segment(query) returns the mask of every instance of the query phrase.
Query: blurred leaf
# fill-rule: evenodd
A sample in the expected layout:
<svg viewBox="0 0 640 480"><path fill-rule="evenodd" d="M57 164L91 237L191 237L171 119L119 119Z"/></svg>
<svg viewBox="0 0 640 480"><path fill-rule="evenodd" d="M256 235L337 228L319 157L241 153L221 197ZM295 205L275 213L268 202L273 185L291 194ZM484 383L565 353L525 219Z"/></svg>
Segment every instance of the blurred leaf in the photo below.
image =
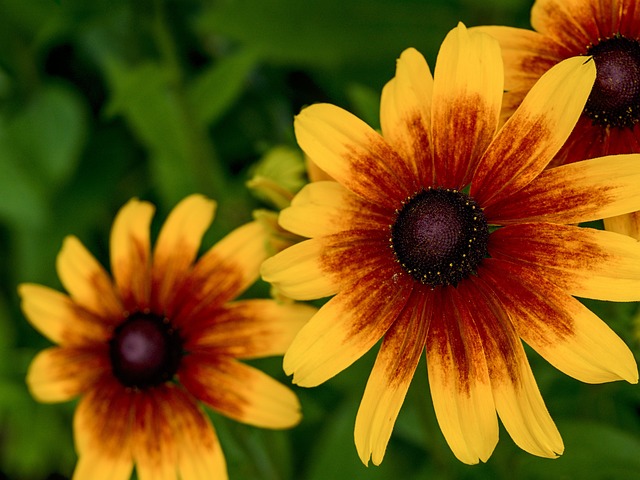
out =
<svg viewBox="0 0 640 480"><path fill-rule="evenodd" d="M605 424L589 422L562 422L559 427L565 442L565 452L562 457L551 461L547 459L539 459L532 457L523 457L517 469L514 473L514 478L525 479L531 479L562 480L567 479L598 480L636 478L640 469L640 438Z"/></svg>
<svg viewBox="0 0 640 480"><path fill-rule="evenodd" d="M232 106L243 90L247 77L256 64L257 58L254 52L243 50L231 56L223 57L212 66L203 71L193 82L189 87L187 94L192 112L202 124L213 124Z"/></svg>
<svg viewBox="0 0 640 480"><path fill-rule="evenodd" d="M37 179L50 188L59 186L72 174L77 164L84 143L86 131L86 115L84 103L74 91L60 86L49 86L36 93L23 111L7 125L7 131L21 164L27 166Z"/></svg>
<svg viewBox="0 0 640 480"><path fill-rule="evenodd" d="M423 47L439 42L447 31L456 25L449 20L450 8L441 2L418 0L407 0L400 2L380 0L313 0L302 2L283 0L246 0L238 1L217 2L199 18L199 26L202 31L227 36L260 52L261 56L269 61L310 66L334 67L351 62L363 64L396 58L408 46Z"/></svg>
<svg viewBox="0 0 640 480"><path fill-rule="evenodd" d="M353 107L353 113L364 121L373 128L379 128L380 124L379 113L380 115L380 100L381 92L366 86L358 84L353 84L348 87L347 92L348 97Z"/></svg>

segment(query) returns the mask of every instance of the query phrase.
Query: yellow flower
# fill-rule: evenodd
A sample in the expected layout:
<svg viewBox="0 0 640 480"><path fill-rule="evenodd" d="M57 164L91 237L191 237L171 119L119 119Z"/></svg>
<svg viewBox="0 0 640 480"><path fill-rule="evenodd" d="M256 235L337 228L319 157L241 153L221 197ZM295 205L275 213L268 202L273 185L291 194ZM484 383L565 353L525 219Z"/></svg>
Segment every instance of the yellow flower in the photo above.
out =
<svg viewBox="0 0 640 480"><path fill-rule="evenodd" d="M422 352L426 351L430 387L438 423L456 458L470 464L488 460L498 440L498 416L517 445L533 454L551 458L563 453L563 442L545 406L533 376L520 339L524 340L557 368L581 381L597 383L621 379L637 383L637 367L630 349L599 319L573 296L620 301L640 300L640 244L627 236L569 225L640 208L640 155L621 156L612 167L608 157L544 170L578 120L595 77L594 63L580 56L562 62L543 76L508 122L498 131L503 85L501 54L497 42L486 34L469 32L461 24L448 34L439 52L433 78L423 57L412 48L400 55L395 78L383 88L381 103L381 135L351 114L333 105L319 104L304 109L295 120L296 137L303 151L337 182L316 182L305 186L279 218L283 227L310 238L265 261L262 276L292 298L309 299L333 296L298 333L284 357L284 369L299 386L316 386L342 371L383 339L356 418L355 443L362 462L381 462L397 416Z"/></svg>
<svg viewBox="0 0 640 480"><path fill-rule="evenodd" d="M640 153L640 9L637 0L536 0L531 12L531 23L535 31L502 26L476 27L481 31L488 33L500 41L505 65L505 95L502 115L507 119L522 101L526 94L545 71L564 59L579 55L591 55L597 67L597 76L592 90L574 130L552 164L560 164L613 154ZM640 240L640 212L633 212L621 217L604 220L607 229L626 234Z"/></svg>
<svg viewBox="0 0 640 480"><path fill-rule="evenodd" d="M118 213L111 232L111 266L113 280L75 236L67 237L56 261L59 277L69 296L41 285L24 284L19 287L24 315L37 329L58 345L40 352L30 366L27 382L33 395L42 402L58 402L81 396L74 418L74 433L79 460L73 478L77 480L122 480L130 478L134 463L139 480L162 479L206 480L227 478L224 456L210 421L198 404L198 400L232 419L260 427L287 428L300 422L299 402L293 392L263 373L236 360L282 354L299 328L316 310L302 305L280 305L270 300L232 300L256 280L260 263L264 260L265 233L256 221L236 229L196 261L201 239L214 217L215 203L199 195L193 195L180 202L170 214L151 254L149 228L155 207L145 201L131 200Z"/></svg>

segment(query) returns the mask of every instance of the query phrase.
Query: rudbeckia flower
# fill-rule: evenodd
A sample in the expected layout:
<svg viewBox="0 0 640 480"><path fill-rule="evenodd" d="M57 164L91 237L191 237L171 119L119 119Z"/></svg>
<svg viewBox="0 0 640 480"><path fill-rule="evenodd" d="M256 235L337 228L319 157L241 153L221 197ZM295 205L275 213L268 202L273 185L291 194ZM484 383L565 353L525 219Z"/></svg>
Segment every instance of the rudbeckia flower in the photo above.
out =
<svg viewBox="0 0 640 480"><path fill-rule="evenodd" d="M74 435L79 458L73 478L77 480L124 480L130 478L134 464L139 480L173 479L198 480L227 478L224 456L211 423L199 402L232 419L258 427L287 428L300 422L299 402L293 392L267 375L237 360L282 354L299 328L315 310L303 305L281 305L269 300L233 300L257 279L260 264L264 259L265 234L255 221L233 231L196 261L202 237L213 219L215 203L199 195L191 195L177 205L163 225L152 254L150 250L150 225L155 208L149 202L130 200L119 212L112 227L110 256L113 279L74 235L66 238L57 259L57 272L68 295L44 286L23 283L19 288L26 319L57 345L38 353L28 370L27 383L35 398L44 402L58 402L81 396L74 418Z"/></svg>
<svg viewBox="0 0 640 480"><path fill-rule="evenodd" d="M447 35L439 51L433 78L423 57L415 49L404 50L397 63L396 76L382 90L380 134L347 111L324 103L305 108L295 119L295 133L302 150L336 181L308 183L279 215L282 227L309 238L268 259L262 266L262 276L291 298L310 299L332 296L298 333L284 357L284 369L298 385L310 387L323 383L353 363L382 339L355 421L355 443L362 462L381 463L397 416L422 353L426 351L429 383L437 420L455 457L470 464L488 460L498 440L498 416L517 445L532 454L554 458L563 452L563 441L545 406L523 349L522 339L561 371L582 381L596 383L621 379L638 382L637 366L631 352L620 338L574 296L619 301L640 300L640 245L628 236L572 225L640 208L640 155L599 158L549 169L545 168L566 139L582 111L596 74L593 62L580 56L561 62L542 77L509 120L498 131L503 85L502 62L498 43L486 34L470 32L461 24Z"/></svg>
<svg viewBox="0 0 640 480"><path fill-rule="evenodd" d="M510 116L537 80L551 67L564 59L578 55L592 55L597 68L596 80L582 113L571 135L553 163L561 164L613 154L640 153L640 6L636 0L537 0L531 11L531 24L535 31L503 26L476 27L500 40L505 66L505 96L503 108L504 117ZM605 220L605 226L609 229L630 235L640 240L640 213L635 212L619 218Z"/></svg>

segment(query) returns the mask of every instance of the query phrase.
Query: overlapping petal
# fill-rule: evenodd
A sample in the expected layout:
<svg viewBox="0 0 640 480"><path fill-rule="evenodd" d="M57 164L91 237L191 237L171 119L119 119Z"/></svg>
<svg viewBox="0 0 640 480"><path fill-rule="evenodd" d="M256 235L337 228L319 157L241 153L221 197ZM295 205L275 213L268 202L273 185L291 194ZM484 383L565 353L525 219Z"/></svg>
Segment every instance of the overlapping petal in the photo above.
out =
<svg viewBox="0 0 640 480"><path fill-rule="evenodd" d="M144 308L149 306L150 296L151 255L150 248L150 225L155 208L149 203L132 199L119 212L114 221L111 232L110 244L111 264L112 275L119 292L124 308L128 311L135 308Z"/></svg>
<svg viewBox="0 0 640 480"><path fill-rule="evenodd" d="M201 244L202 237L212 222L216 206L214 202L200 195L191 195L179 203L171 212L164 224L157 239L153 255L153 271L152 278L154 311L161 307L172 313L174 299L180 285L186 278L195 259Z"/></svg>
<svg viewBox="0 0 640 480"><path fill-rule="evenodd" d="M51 347L37 354L29 367L26 380L29 389L33 396L42 402L56 402L67 401L87 391L102 375L110 373L110 365L105 351L101 352L98 344L93 347L76 348L70 347L65 348L57 347Z"/></svg>
<svg viewBox="0 0 640 480"><path fill-rule="evenodd" d="M50 288L34 284L21 284L17 289L22 300L21 307L24 314L32 325L53 342L62 345L82 345L88 342L104 340L110 332L106 325L88 311L80 307L66 295Z"/></svg>
<svg viewBox="0 0 640 480"><path fill-rule="evenodd" d="M396 420L422 353L425 347L427 332L433 307L433 298L429 295L422 295L422 289L418 289L410 299L402 312L386 333L369 379L357 414L354 434L356 447L361 461L367 466L370 458L376 466L381 463Z"/></svg>
<svg viewBox="0 0 640 480"><path fill-rule="evenodd" d="M397 201L406 198L419 187L409 160L404 159L385 141L381 135L352 114L338 107L328 104L316 104L304 109L295 119L294 125L297 141L305 153L317 163L319 167L347 188L360 196L389 209L396 208Z"/></svg>
<svg viewBox="0 0 640 480"><path fill-rule="evenodd" d="M504 259L516 264L542 278L547 279L570 294L585 298L616 301L640 301L640 290L637 285L640 280L640 243L631 238L615 233L572 226L543 223L527 223L508 226L495 231L491 237L490 246L490 253L493 258Z"/></svg>
<svg viewBox="0 0 640 480"><path fill-rule="evenodd" d="M123 308L119 297L109 276L105 270L95 258L75 236L69 236L63 241L63 245L57 257L56 265L60 280L74 302L94 314L108 324L113 324L121 321Z"/></svg>
<svg viewBox="0 0 640 480"><path fill-rule="evenodd" d="M499 260L490 259L487 263L484 278L491 286L492 290L501 292L501 302L521 337L548 361L566 374L586 383L599 383L620 380L626 380L631 383L638 383L638 369L632 353L620 338L602 321L593 313L573 297L562 292L559 288L537 272Z"/></svg>
<svg viewBox="0 0 640 480"><path fill-rule="evenodd" d="M433 78L424 57L415 49L409 48L403 52L397 62L395 77L385 85L381 97L380 117L381 127L384 139L394 148L413 170L413 174L419 183L424 184L432 183L434 174L431 133L431 101L433 90Z"/></svg>
<svg viewBox="0 0 640 480"><path fill-rule="evenodd" d="M437 419L446 440L456 457L461 461L468 464L476 464L479 460L486 461L494 450L498 440L498 423L482 336L476 326L476 322L483 322L483 318L474 319L474 314L468 307L469 299L465 297L466 291L463 287L460 294L457 289L450 289L444 294L440 291L437 299L435 312L429 330L426 347L430 389Z"/></svg>
<svg viewBox="0 0 640 480"><path fill-rule="evenodd" d="M586 60L582 57L574 57L560 63L544 74L528 94L518 109L499 131L483 156L473 178L470 193L473 198L486 208L499 201L518 192L541 173L566 140L581 114L595 78L596 72L594 62ZM518 197L523 198L519 192Z"/></svg>
<svg viewBox="0 0 640 480"><path fill-rule="evenodd" d="M436 183L444 187L461 189L469 183L471 174L480 158L492 140L498 127L503 91L504 74L499 45L492 37L479 32L470 32L460 23L458 28L452 30L444 40L438 54L434 76L432 108L432 128ZM462 137L466 141L458 141Z"/></svg>
<svg viewBox="0 0 640 480"><path fill-rule="evenodd" d="M506 196L504 200L487 206L484 211L489 222L504 225L514 223L538 221L560 223L581 223L640 210L640 172L637 167L640 160L640 153L587 160L546 170L516 195Z"/></svg>
<svg viewBox="0 0 640 480"><path fill-rule="evenodd" d="M241 359L256 358L274 355L282 355L286 351L295 335L316 311L313 307L302 304L281 304L265 299L237 301L226 305L216 312L214 317L204 322L200 330L190 335L184 347L191 352L206 352L211 355L225 355Z"/></svg>
<svg viewBox="0 0 640 480"><path fill-rule="evenodd" d="M640 241L640 212L632 212L632 213L606 218L604 220L605 229L614 232L629 236L639 241Z"/></svg>

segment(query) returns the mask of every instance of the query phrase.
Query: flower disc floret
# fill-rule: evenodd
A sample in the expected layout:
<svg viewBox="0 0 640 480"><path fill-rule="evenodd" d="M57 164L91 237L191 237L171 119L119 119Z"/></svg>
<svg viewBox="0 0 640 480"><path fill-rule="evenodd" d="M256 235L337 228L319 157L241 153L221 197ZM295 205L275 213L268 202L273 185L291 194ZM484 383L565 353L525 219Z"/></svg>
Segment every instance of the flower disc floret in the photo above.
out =
<svg viewBox="0 0 640 480"><path fill-rule="evenodd" d="M487 255L487 244L489 236L488 225L481 209L474 200L464 193L454 189L430 188L422 190L406 201L402 208L398 210L395 221L391 227L391 246L398 261L407 272L424 284L433 286L444 285L455 285L472 273Z"/></svg>
<svg viewBox="0 0 640 480"><path fill-rule="evenodd" d="M602 126L625 127L633 127L640 119L640 42L620 35L616 35L602 41L588 49L588 54L593 56L597 69L597 76L591 93L585 107L585 113L597 124Z"/></svg>
<svg viewBox="0 0 640 480"><path fill-rule="evenodd" d="M111 362L114 375L124 386L142 388L159 385L171 379L177 371L182 357L182 340L167 318L149 313L138 312L130 316L115 330L114 335L109 344Z"/></svg>

